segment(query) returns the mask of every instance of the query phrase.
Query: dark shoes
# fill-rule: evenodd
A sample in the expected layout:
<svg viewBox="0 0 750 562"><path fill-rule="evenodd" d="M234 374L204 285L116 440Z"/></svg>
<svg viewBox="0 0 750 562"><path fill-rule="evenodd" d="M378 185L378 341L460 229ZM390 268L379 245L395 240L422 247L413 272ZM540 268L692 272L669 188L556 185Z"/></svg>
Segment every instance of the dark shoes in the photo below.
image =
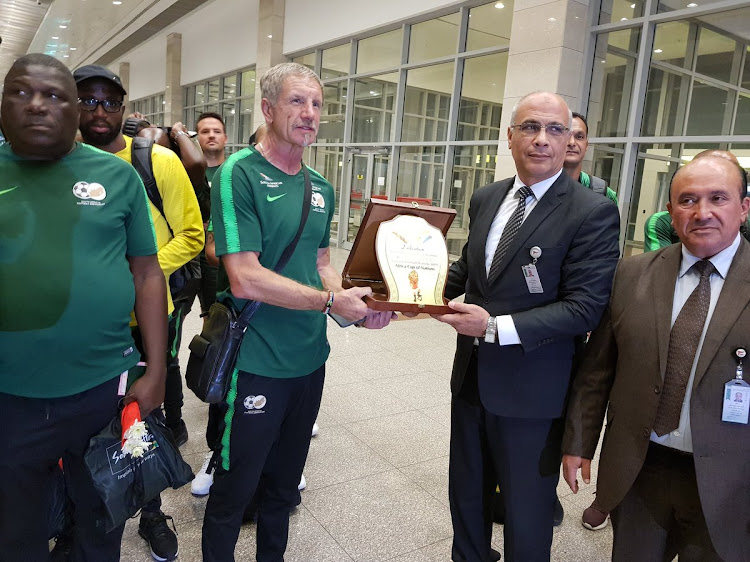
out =
<svg viewBox="0 0 750 562"><path fill-rule="evenodd" d="M183 420L179 420L177 423L169 424L164 424L169 428L172 433L175 442L178 447L180 447L185 444L188 440L188 433L186 425Z"/></svg>
<svg viewBox="0 0 750 562"><path fill-rule="evenodd" d="M603 512L598 509L592 505L584 510L582 517L582 525L586 528L593 531L599 530L604 528L607 526L608 518L608 513Z"/></svg>
<svg viewBox="0 0 750 562"><path fill-rule="evenodd" d="M152 558L159 562L172 561L177 557L178 551L178 546L176 534L167 524L167 520L171 521L173 517L163 514L161 511L157 513L150 513L142 512L139 527L139 534L150 546ZM175 524L172 522L173 529Z"/></svg>
<svg viewBox="0 0 750 562"><path fill-rule="evenodd" d="M490 549L490 553L489 560L491 562L497 562L501 560L501 554L497 551L493 549Z"/></svg>

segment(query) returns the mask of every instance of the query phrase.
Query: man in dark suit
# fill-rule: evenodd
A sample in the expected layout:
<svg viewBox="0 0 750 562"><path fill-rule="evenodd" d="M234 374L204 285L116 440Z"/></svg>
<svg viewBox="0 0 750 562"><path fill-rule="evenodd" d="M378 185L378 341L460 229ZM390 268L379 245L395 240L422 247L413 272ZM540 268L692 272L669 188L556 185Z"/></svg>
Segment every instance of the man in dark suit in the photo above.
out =
<svg viewBox="0 0 750 562"><path fill-rule="evenodd" d="M450 299L465 293L465 303L450 303L455 313L437 317L457 329L458 339L451 384L452 396L449 494L454 532L453 561L484 562L489 556L491 533L490 503L497 482L504 493L506 517L504 529L505 560L529 562L549 560L556 486L559 475L562 423L574 350L574 338L596 327L607 301L618 256L619 217L616 207L596 193L582 188L562 172L572 115L563 98L551 93L533 93L521 99L513 111L507 137L518 176L480 188L472 196L469 213L471 221L469 237L459 260L451 266L445 293Z"/></svg>
<svg viewBox="0 0 750 562"><path fill-rule="evenodd" d="M577 472L581 467L584 482L590 480L590 467L607 409L607 429L600 458L596 503L611 514L614 532L613 561L663 561L678 555L680 562L717 561L737 562L750 560L750 486L747 481L750 464L750 427L741 420L725 421L724 405L736 387L725 384L734 378L739 362L737 351L750 343L750 244L738 234L750 208L750 198L745 197L746 174L738 165L722 157L708 156L688 163L675 174L670 189L669 213L682 243L623 260L618 267L610 303L587 348L572 391L563 444L563 474L574 492L578 491Z"/></svg>

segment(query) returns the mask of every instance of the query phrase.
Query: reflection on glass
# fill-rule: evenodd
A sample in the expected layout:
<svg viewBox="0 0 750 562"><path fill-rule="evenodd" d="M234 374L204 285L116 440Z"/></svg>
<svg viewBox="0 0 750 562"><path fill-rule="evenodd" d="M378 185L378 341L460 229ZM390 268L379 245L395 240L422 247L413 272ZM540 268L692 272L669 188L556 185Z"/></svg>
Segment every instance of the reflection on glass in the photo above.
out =
<svg viewBox="0 0 750 562"><path fill-rule="evenodd" d="M668 161L649 158L639 157L636 167L636 173L631 198L630 210L626 232L626 248L625 255L631 255L642 251L644 240L644 228L647 220L654 212L666 210L666 203L668 199L669 181L680 163L676 161ZM660 145L665 148L652 148L646 149L646 154L670 157L672 154L672 145Z"/></svg>
<svg viewBox="0 0 750 562"><path fill-rule="evenodd" d="M741 84L744 89L750 89L750 45L745 50L745 54L744 67L742 75L742 80Z"/></svg>
<svg viewBox="0 0 750 562"><path fill-rule="evenodd" d="M208 82L208 97L207 102L213 102L218 101L219 97L219 79Z"/></svg>
<svg viewBox="0 0 750 562"><path fill-rule="evenodd" d="M686 55L691 28L696 25L681 21L658 24L656 27L654 39L652 60L665 62L676 66L683 67L690 67L690 60L686 66Z"/></svg>
<svg viewBox="0 0 750 562"><path fill-rule="evenodd" d="M411 30L408 62L417 62L455 54L457 50L458 31L461 19L457 13L412 25Z"/></svg>
<svg viewBox="0 0 750 562"><path fill-rule="evenodd" d="M696 64L696 72L727 82L731 79L731 73L736 45L736 41L710 30L705 27L701 27L698 48Z"/></svg>
<svg viewBox="0 0 750 562"><path fill-rule="evenodd" d="M740 94L739 96L733 134L738 135L745 135L750 134L750 96Z"/></svg>
<svg viewBox="0 0 750 562"><path fill-rule="evenodd" d="M723 0L659 0L658 7L658 13L667 12L683 9L709 5Z"/></svg>
<svg viewBox="0 0 750 562"><path fill-rule="evenodd" d="M619 187L619 182L622 165L622 150L625 145L599 145L593 144L589 150L589 154L592 158L591 173L596 176L604 179L608 186L617 193ZM619 152L614 151L619 149Z"/></svg>
<svg viewBox="0 0 750 562"><path fill-rule="evenodd" d="M335 203L334 218L331 227L331 239L335 240L335 232L338 222L340 191L343 181L342 173L343 171L343 148L329 147L320 147L315 150L315 156L313 168L321 173L331 184L334 188L335 192Z"/></svg>
<svg viewBox="0 0 750 562"><path fill-rule="evenodd" d="M689 77L665 71L652 67L649 73L641 132L645 136L657 135L661 136L682 134L686 112Z"/></svg>
<svg viewBox="0 0 750 562"><path fill-rule="evenodd" d="M195 104L202 104L206 102L205 95L205 84L199 84L195 86Z"/></svg>
<svg viewBox="0 0 750 562"><path fill-rule="evenodd" d="M729 106L729 100L727 91L697 80L694 80L686 134L691 135L708 135L729 134L728 125L725 121L725 115Z"/></svg>
<svg viewBox="0 0 750 562"><path fill-rule="evenodd" d="M301 64L310 68L314 70L315 62L316 57L314 52L293 58L292 61L296 63Z"/></svg>
<svg viewBox="0 0 750 562"><path fill-rule="evenodd" d="M221 114L225 124L225 129L228 139L234 139L235 137L236 110L234 102L226 102L221 104Z"/></svg>
<svg viewBox="0 0 750 562"><path fill-rule="evenodd" d="M223 94L222 99L228 99L233 98L237 96L236 89L236 82L237 84L236 74L231 74L223 79Z"/></svg>
<svg viewBox="0 0 750 562"><path fill-rule="evenodd" d="M254 96L256 79L256 75L255 70L250 70L242 72L241 77L241 83L240 94L243 96Z"/></svg>
<svg viewBox="0 0 750 562"><path fill-rule="evenodd" d="M347 81L324 85L324 104L322 109L320 126L317 138L317 142L321 143L332 142L343 142L344 138L344 132L347 92Z"/></svg>
<svg viewBox="0 0 750 562"><path fill-rule="evenodd" d="M600 34L597 39L589 100L588 114L589 136L623 136L626 131L627 120L632 93L640 29L635 28L606 34Z"/></svg>
<svg viewBox="0 0 750 562"><path fill-rule="evenodd" d="M402 140L407 142L412 141L443 141L447 140L448 117L453 80L454 68L453 62L416 69L409 70L407 74L404 113L404 120L402 130Z"/></svg>
<svg viewBox="0 0 750 562"><path fill-rule="evenodd" d="M403 32L402 28L365 39L359 41L358 45L356 70L358 74L398 66L401 62L401 51Z"/></svg>
<svg viewBox="0 0 750 562"><path fill-rule="evenodd" d="M321 79L324 80L341 77L349 74L351 57L351 47L350 42L342 45L324 50L323 49L322 58Z"/></svg>
<svg viewBox="0 0 750 562"><path fill-rule="evenodd" d="M238 142L242 144L247 142L254 131L252 128L253 127L252 114L254 103L252 99L248 100L238 100L239 112Z"/></svg>
<svg viewBox="0 0 750 562"><path fill-rule="evenodd" d="M439 205L443 183L443 167L445 152L445 147L401 147L400 161L397 184L397 196L426 198L432 200L433 205Z"/></svg>
<svg viewBox="0 0 750 562"><path fill-rule="evenodd" d="M397 72L358 80L355 83L355 93L352 136L354 142L381 142L393 140L393 124L394 102L398 77Z"/></svg>
<svg viewBox="0 0 750 562"><path fill-rule="evenodd" d="M454 227L468 228L469 224L468 213L469 202L474 191L478 188L493 182L497 157L498 146L495 144L486 146L456 146L454 155L452 181L450 187L449 206L458 212L453 224Z"/></svg>
<svg viewBox="0 0 750 562"><path fill-rule="evenodd" d="M467 59L465 62L459 107L459 114L457 130L457 140L465 141L472 140L498 140L500 135L500 118L504 93L508 56L506 52L492 55Z"/></svg>
<svg viewBox="0 0 750 562"><path fill-rule="evenodd" d="M470 51L492 47L509 45L514 4L514 0L504 0L500 2L494 2L473 8L469 11L469 27L467 35L466 51Z"/></svg>
<svg viewBox="0 0 750 562"><path fill-rule="evenodd" d="M624 21L643 16L645 0L602 0L600 13L599 24Z"/></svg>

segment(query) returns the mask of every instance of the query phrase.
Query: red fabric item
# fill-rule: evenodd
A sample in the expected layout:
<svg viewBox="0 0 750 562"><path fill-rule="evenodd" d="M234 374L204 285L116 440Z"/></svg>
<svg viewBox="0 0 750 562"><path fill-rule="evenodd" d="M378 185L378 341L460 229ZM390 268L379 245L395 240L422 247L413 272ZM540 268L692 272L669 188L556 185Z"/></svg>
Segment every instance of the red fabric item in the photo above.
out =
<svg viewBox="0 0 750 562"><path fill-rule="evenodd" d="M123 408L121 416L122 436L122 445L125 445L125 432L135 423L141 421L141 416L139 407L137 402L134 401L128 404Z"/></svg>

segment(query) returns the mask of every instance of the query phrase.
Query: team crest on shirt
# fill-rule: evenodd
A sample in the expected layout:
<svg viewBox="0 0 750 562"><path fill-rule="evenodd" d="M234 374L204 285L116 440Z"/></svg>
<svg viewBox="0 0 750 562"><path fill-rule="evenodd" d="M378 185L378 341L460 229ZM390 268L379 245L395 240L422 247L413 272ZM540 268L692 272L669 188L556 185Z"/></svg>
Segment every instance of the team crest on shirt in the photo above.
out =
<svg viewBox="0 0 750 562"><path fill-rule="evenodd" d="M314 211L324 213L325 211L325 200L322 194L316 192L312 194L311 203Z"/></svg>
<svg viewBox="0 0 750 562"><path fill-rule="evenodd" d="M261 177L260 183L270 188L277 188L282 185L283 182L275 180L269 176L261 172L258 173Z"/></svg>
<svg viewBox="0 0 750 562"><path fill-rule="evenodd" d="M102 206L106 204L102 202L107 196L106 190L103 185L95 182L91 183L84 181L80 181L75 183L72 189L73 194L80 200L77 204L79 205L96 206Z"/></svg>
<svg viewBox="0 0 750 562"><path fill-rule="evenodd" d="M243 403L246 411L243 413L248 414L262 414L266 412L263 409L267 403L267 398L263 395L249 395L245 397Z"/></svg>

